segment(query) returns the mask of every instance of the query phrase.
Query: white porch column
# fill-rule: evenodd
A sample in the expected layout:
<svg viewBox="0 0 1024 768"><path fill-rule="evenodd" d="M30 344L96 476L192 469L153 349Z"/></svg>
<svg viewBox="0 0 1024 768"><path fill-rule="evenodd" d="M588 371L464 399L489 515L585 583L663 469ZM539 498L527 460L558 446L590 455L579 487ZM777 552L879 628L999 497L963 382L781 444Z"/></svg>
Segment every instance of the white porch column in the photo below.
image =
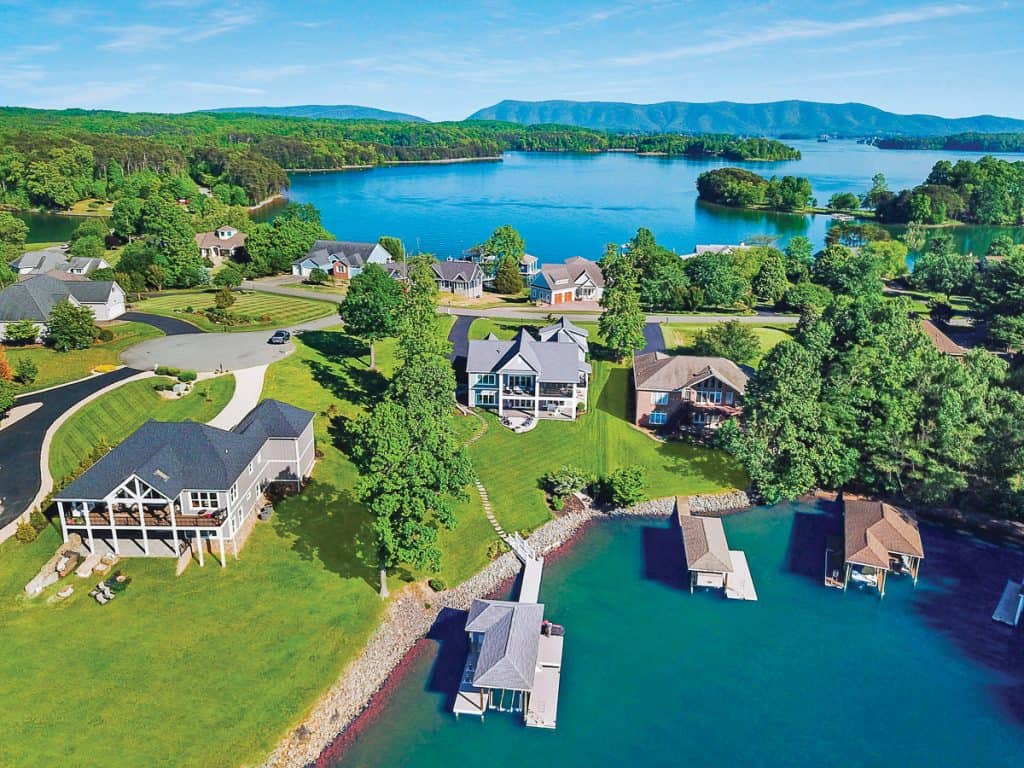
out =
<svg viewBox="0 0 1024 768"><path fill-rule="evenodd" d="M499 420L503 415L503 404L504 374L499 372L497 375L498 388L497 389L497 403Z"/></svg>
<svg viewBox="0 0 1024 768"><path fill-rule="evenodd" d="M118 537L117 536L115 520L111 502L107 501L106 505L107 509L111 532L114 551L117 555L121 554Z"/></svg>
<svg viewBox="0 0 1024 768"><path fill-rule="evenodd" d="M539 376L535 376L534 395L534 419L539 419L539 409L540 387Z"/></svg>
<svg viewBox="0 0 1024 768"><path fill-rule="evenodd" d="M578 408L578 404L577 395L578 397L577 383L575 380L572 384L572 420L576 420Z"/></svg>
<svg viewBox="0 0 1024 768"><path fill-rule="evenodd" d="M169 502L172 537L174 544L174 549L177 557L180 553L179 549L180 545L176 520L176 516L174 506L174 501L172 498Z"/></svg>
<svg viewBox="0 0 1024 768"><path fill-rule="evenodd" d="M87 531L90 553L95 551L94 537L91 524L91 511L86 502L82 502L82 507Z"/></svg>
<svg viewBox="0 0 1024 768"><path fill-rule="evenodd" d="M222 568L226 566L226 561L225 548L223 536L223 532L219 532L218 537L220 553L220 561Z"/></svg>
<svg viewBox="0 0 1024 768"><path fill-rule="evenodd" d="M67 530L64 512L63 503L62 501L57 501L57 505L61 528L62 540L67 543Z"/></svg>
<svg viewBox="0 0 1024 768"><path fill-rule="evenodd" d="M237 534L237 530L231 539L232 543L232 546L234 559L238 560L238 549Z"/></svg>
<svg viewBox="0 0 1024 768"><path fill-rule="evenodd" d="M137 503L144 549L146 556L150 556L150 550L148 537L145 520L145 507L140 497Z"/></svg>
<svg viewBox="0 0 1024 768"><path fill-rule="evenodd" d="M195 532L195 542L198 554L200 567L204 567L204 557L201 537L198 528Z"/></svg>

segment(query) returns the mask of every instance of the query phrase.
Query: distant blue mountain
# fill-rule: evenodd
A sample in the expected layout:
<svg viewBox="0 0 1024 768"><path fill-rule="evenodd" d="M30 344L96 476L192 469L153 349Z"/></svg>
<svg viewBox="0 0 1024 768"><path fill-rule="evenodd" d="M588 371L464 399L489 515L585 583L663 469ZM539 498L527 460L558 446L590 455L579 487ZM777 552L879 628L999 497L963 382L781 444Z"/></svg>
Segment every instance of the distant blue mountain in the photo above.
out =
<svg viewBox="0 0 1024 768"><path fill-rule="evenodd" d="M750 104L731 102L666 102L654 104L636 104L615 102L542 101L538 102L506 100L476 112L467 120L496 120L524 124L558 124L629 133L716 133L784 137L814 137L824 134L849 137L874 136L941 136L969 132L1024 132L1024 120L984 115L960 118L946 118L929 115L900 115L859 103L836 104L793 100Z"/></svg>
<svg viewBox="0 0 1024 768"><path fill-rule="evenodd" d="M218 108L204 111L224 113L247 113L276 116L339 120L360 119L387 120L409 122L429 122L424 118L408 114L355 105L299 105L281 107L259 106Z"/></svg>

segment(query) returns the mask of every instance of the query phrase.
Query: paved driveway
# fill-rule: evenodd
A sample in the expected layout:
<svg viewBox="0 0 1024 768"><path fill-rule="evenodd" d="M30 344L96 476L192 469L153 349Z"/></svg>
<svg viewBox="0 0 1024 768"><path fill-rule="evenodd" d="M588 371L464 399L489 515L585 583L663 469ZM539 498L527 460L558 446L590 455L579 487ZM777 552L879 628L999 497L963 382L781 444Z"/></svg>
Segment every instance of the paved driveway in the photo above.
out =
<svg viewBox="0 0 1024 768"><path fill-rule="evenodd" d="M10 426L0 430L0 529L23 513L36 495L41 481L39 467L43 438L53 422L78 401L99 390L139 373L129 368L123 368L116 371L91 377L87 379L41 393L25 395L15 402L19 406L40 402L42 406Z"/></svg>
<svg viewBox="0 0 1024 768"><path fill-rule="evenodd" d="M641 352L646 353L652 352L665 351L665 342L660 323L654 322L647 322L644 327L644 331L645 345Z"/></svg>
<svg viewBox="0 0 1024 768"><path fill-rule="evenodd" d="M160 330L167 336L182 335L202 333L202 329L184 320L139 312L127 312L118 319L122 320L138 322L150 325Z"/></svg>

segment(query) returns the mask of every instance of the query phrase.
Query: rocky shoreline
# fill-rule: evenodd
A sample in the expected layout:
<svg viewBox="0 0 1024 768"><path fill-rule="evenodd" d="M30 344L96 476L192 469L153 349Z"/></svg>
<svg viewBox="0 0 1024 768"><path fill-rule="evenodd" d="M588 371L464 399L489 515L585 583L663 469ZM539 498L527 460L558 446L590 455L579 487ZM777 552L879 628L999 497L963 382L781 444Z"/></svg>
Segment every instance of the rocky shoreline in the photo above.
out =
<svg viewBox="0 0 1024 768"><path fill-rule="evenodd" d="M358 658L351 663L298 727L291 731L262 764L263 768L316 765L322 754L351 728L379 694L386 691L390 678L435 623L444 609L467 611L473 599L493 594L516 577L522 565L513 553L507 551L457 587L437 594L422 584L411 585L388 604L385 617ZM674 514L676 496L641 503L629 508L604 511L590 507L555 518L536 530L527 540L538 553L546 554L563 547L576 538L590 522L615 517L666 517ZM750 503L746 493L736 491L723 494L689 497L691 510L705 514L723 514L748 508ZM338 758L337 750L331 750L330 758Z"/></svg>

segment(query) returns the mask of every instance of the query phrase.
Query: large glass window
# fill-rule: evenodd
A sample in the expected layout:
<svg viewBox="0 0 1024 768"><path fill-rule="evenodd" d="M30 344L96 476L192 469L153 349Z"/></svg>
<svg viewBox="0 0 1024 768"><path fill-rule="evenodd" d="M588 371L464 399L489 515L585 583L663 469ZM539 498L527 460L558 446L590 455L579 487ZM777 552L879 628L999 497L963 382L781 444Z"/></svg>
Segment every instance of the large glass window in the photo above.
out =
<svg viewBox="0 0 1024 768"><path fill-rule="evenodd" d="M497 393L494 391L482 391L476 393L476 404L482 406L492 406L496 405L496 399Z"/></svg>
<svg viewBox="0 0 1024 768"><path fill-rule="evenodd" d="M649 423L652 425L662 425L666 424L667 420L667 414L662 412L654 412L649 415Z"/></svg>
<svg viewBox="0 0 1024 768"><path fill-rule="evenodd" d="M190 504L193 509L217 509L219 506L218 496L216 492L191 491L190 494Z"/></svg>
<svg viewBox="0 0 1024 768"><path fill-rule="evenodd" d="M669 392L651 392L651 404L656 405L668 405L669 401Z"/></svg>
<svg viewBox="0 0 1024 768"><path fill-rule="evenodd" d="M478 374L477 379L477 385L493 386L497 384L497 380L496 374L489 373L487 374Z"/></svg>

